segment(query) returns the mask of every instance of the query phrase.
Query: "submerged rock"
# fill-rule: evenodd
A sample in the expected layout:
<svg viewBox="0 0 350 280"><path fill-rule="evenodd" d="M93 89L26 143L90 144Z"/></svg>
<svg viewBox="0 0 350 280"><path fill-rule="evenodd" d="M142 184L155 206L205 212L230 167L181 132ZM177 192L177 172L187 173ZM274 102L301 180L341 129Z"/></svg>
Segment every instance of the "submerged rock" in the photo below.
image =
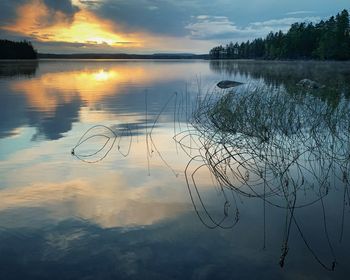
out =
<svg viewBox="0 0 350 280"><path fill-rule="evenodd" d="M242 84L243 84L243 83L235 81L225 80L218 82L217 85L218 87L222 89L225 89L238 86Z"/></svg>
<svg viewBox="0 0 350 280"><path fill-rule="evenodd" d="M309 89L317 89L324 88L325 86L318 83L312 80L308 79L303 79L299 81L296 85Z"/></svg>

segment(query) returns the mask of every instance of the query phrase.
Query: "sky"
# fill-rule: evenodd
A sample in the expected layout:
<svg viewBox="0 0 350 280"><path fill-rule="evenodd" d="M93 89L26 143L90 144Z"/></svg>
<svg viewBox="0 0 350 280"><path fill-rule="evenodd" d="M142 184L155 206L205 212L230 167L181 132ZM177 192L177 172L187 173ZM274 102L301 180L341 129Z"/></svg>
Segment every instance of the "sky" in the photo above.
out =
<svg viewBox="0 0 350 280"><path fill-rule="evenodd" d="M38 51L42 53L167 53L208 53L211 48L220 44L226 44L230 42L240 42L266 36L270 31L287 30L293 22L317 22L322 19L326 19L344 9L350 10L350 0L203 0L0 0L0 39L21 40L30 40Z"/></svg>

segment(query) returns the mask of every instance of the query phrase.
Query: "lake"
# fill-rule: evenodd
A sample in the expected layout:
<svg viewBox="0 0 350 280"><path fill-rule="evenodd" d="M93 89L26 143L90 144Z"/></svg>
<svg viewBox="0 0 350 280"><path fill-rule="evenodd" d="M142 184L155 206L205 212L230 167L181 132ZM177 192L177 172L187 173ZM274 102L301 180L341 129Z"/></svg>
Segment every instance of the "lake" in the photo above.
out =
<svg viewBox="0 0 350 280"><path fill-rule="evenodd" d="M295 62L172 60L40 60L36 62L5 61L0 63L0 279L348 279L350 272L350 198L348 178L350 171L350 62ZM215 84L222 80L234 80L244 84L232 89L219 89ZM314 89L296 84L305 78L317 81L320 87Z"/></svg>

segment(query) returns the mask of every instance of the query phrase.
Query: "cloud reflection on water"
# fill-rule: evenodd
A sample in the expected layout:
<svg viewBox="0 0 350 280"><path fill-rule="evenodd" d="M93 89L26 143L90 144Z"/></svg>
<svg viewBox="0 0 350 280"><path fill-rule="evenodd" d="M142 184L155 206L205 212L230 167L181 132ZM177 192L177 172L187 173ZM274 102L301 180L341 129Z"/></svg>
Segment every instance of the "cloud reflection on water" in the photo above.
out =
<svg viewBox="0 0 350 280"><path fill-rule="evenodd" d="M71 129L73 123L78 122L81 117L85 122L88 118L90 122L115 119L116 116L124 118L129 115L129 122L137 123L144 118L145 110L145 92L148 92L149 106L148 111L159 112L159 102L175 91L183 91L186 86L186 82L193 81L195 74L203 70L203 62L189 63L190 62L136 61L131 62L123 61L81 61L69 60L62 63L62 61L40 61L40 67L34 71L32 76L27 76L28 69L21 64L9 68L7 64L1 64L0 68L8 71L12 75L26 75L18 79L7 79L2 81L0 99L5 108L0 111L0 136L11 135L13 130L19 126L28 125L38 127L38 133L32 140L53 139L58 139ZM204 72L207 76L210 69L206 68ZM9 114L13 109L17 110L15 114ZM13 72L12 68L19 72Z"/></svg>
<svg viewBox="0 0 350 280"><path fill-rule="evenodd" d="M34 226L29 222L25 223L26 220L32 220L31 213L25 210L30 209L37 208L39 212L45 213L46 212L51 219L60 221L74 217L92 222L104 228L150 225L157 222L174 217L182 213L189 211L190 205L183 202L163 202L150 196L152 192L152 187L146 185L135 188L130 187L121 174L106 174L97 176L88 180L76 180L59 183L34 183L28 186L17 188L12 188L1 190L0 194L2 201L0 208L0 213L10 212L16 209L20 212L21 219L15 221L2 218L2 226L11 227L17 227L24 223L27 226ZM43 222L44 218L39 223Z"/></svg>

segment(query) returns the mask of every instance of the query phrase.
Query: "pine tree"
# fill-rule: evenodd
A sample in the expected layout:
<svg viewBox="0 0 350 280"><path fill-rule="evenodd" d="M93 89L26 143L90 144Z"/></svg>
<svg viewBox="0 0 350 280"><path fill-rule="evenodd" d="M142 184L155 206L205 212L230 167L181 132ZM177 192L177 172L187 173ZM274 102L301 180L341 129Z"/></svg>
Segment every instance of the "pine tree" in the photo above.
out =
<svg viewBox="0 0 350 280"><path fill-rule="evenodd" d="M224 47L222 46L214 47L210 52L210 58L215 59L234 59L238 58L243 59L251 58L256 59L298 59L345 60L350 59L350 33L349 14L347 10L343 11L325 21L321 20L318 24L306 23L296 23L292 24L289 30L285 34L281 31L275 33L271 32L263 39L259 38L252 41L242 42L240 44L231 42Z"/></svg>

